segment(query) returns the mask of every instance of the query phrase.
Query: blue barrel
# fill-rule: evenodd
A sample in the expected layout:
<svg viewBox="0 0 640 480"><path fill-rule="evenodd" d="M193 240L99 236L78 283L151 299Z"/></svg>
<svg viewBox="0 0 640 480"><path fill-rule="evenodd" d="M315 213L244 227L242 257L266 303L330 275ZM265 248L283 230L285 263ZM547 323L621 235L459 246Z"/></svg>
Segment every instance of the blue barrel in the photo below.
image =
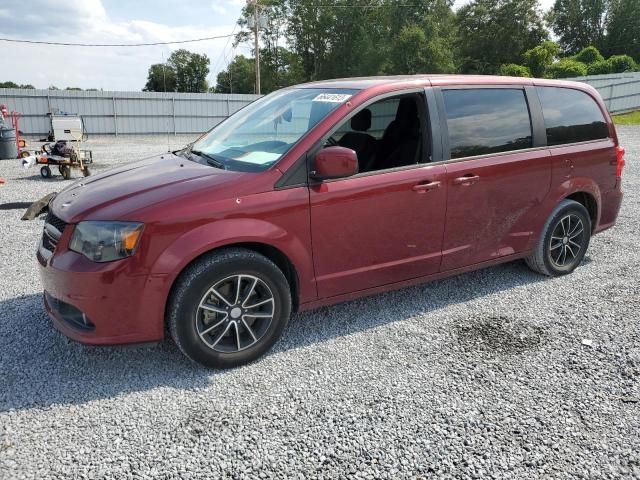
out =
<svg viewBox="0 0 640 480"><path fill-rule="evenodd" d="M0 159L16 159L18 155L16 140L16 134L15 129L6 127L0 123Z"/></svg>

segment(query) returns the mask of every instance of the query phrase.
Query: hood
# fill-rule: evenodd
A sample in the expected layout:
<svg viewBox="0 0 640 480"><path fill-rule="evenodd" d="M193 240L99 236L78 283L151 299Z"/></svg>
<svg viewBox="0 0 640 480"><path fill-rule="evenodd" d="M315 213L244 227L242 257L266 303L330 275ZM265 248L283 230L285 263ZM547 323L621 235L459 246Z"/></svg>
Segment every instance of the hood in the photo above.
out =
<svg viewBox="0 0 640 480"><path fill-rule="evenodd" d="M200 188L221 185L238 178L242 173L226 171L207 165L203 165L172 154L167 153L160 156L154 157L103 172L99 174L79 180L58 194L51 204L51 210L62 220L71 223L87 218L98 219L100 212L104 210L113 215L135 211L158 201L176 198L183 194Z"/></svg>

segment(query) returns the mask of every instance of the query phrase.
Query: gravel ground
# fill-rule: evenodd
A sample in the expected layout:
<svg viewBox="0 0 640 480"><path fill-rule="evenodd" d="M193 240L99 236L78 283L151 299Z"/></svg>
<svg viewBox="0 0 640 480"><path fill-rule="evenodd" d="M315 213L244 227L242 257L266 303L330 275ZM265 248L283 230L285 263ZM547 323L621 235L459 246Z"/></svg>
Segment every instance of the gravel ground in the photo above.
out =
<svg viewBox="0 0 640 480"><path fill-rule="evenodd" d="M0 271L0 475L1 479L38 478L406 478L439 477L474 478L640 478L640 331L638 322L640 249L638 245L640 192L640 127L619 127L620 138L628 153L624 181L626 195L617 227L594 238L583 266L567 278L547 279L533 273L519 262L295 316L274 351L254 364L231 371L207 371L185 360L170 341L152 346L87 348L71 342L53 330L43 310L34 254L43 221L21 222L22 209L0 210ZM0 203L32 201L67 184L59 177L41 180L36 170L22 171L15 161L2 161L0 173L9 183L0 189ZM163 137L91 139L97 170L165 150ZM189 138L170 138L175 147Z"/></svg>

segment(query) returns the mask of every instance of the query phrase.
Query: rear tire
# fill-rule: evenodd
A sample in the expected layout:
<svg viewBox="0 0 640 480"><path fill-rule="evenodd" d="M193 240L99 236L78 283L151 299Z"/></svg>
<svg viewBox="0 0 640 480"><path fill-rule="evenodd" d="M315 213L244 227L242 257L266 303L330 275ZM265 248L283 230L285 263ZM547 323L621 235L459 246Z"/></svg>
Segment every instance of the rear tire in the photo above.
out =
<svg viewBox="0 0 640 480"><path fill-rule="evenodd" d="M290 287L282 271L269 259L251 250L238 248L230 248L207 254L188 267L180 276L173 287L168 304L167 321L171 336L180 350L193 361L210 368L233 368L255 360L268 351L278 339L288 322L291 312L291 294Z"/></svg>
<svg viewBox="0 0 640 480"><path fill-rule="evenodd" d="M563 200L554 210L545 224L540 238L533 254L525 259L527 264L532 270L548 276L557 276L569 274L582 262L590 241L592 227L589 213L583 205L572 200Z"/></svg>
<svg viewBox="0 0 640 480"><path fill-rule="evenodd" d="M60 167L61 169L61 173L63 177L65 180L69 180L71 177L71 169L68 165L64 165Z"/></svg>

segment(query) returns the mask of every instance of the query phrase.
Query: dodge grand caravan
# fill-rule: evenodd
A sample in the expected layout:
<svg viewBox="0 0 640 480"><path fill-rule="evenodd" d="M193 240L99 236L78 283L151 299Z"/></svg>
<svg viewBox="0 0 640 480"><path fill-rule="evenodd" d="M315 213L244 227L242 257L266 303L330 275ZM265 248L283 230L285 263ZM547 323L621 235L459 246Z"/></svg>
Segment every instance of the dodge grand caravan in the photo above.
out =
<svg viewBox="0 0 640 480"><path fill-rule="evenodd" d="M38 253L46 309L58 329L71 338L87 344L115 344L163 340L166 330L188 358L210 367L233 367L263 355L278 339L292 313L523 258L533 270L549 276L569 274L581 263L592 235L614 226L622 198L621 179L625 156L604 103L594 89L582 83L485 76L413 76L352 79L317 82L279 90L245 107L185 148L108 171L71 185L51 200Z"/></svg>

